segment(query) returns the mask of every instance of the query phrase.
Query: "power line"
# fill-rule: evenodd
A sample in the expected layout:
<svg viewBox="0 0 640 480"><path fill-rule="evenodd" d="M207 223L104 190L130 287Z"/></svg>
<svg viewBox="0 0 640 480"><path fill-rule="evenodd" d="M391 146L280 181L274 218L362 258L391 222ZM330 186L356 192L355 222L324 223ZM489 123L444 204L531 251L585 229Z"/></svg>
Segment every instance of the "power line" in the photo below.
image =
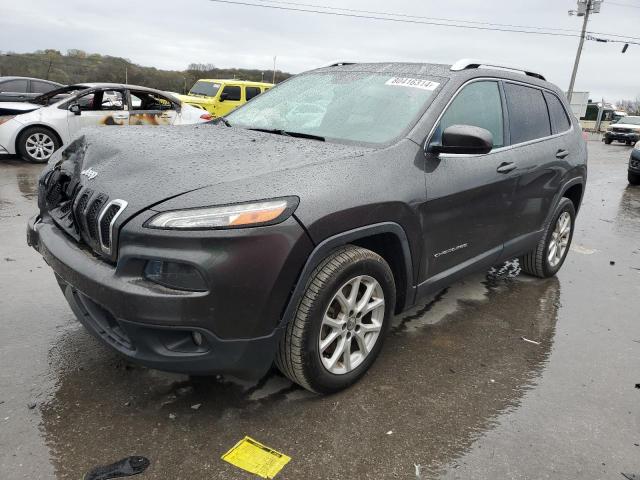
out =
<svg viewBox="0 0 640 480"><path fill-rule="evenodd" d="M325 11L272 5L249 3L240 1L228 0L209 0L211 2L271 9L320 14L334 16L386 21L400 23L440 26L468 29L508 32L515 33L522 33L536 35L555 36L576 38L581 36L577 33L565 33L545 31L534 31L511 28L499 28L471 25L463 25L451 23L445 23L433 21L426 21L387 17L368 15L361 15L353 13L343 13L332 11Z"/></svg>
<svg viewBox="0 0 640 480"><path fill-rule="evenodd" d="M527 29L542 30L579 33L581 30L546 27L541 27L511 24L506 24L490 22L475 21L438 17L434 17L388 12L365 10L321 5L286 1L276 0L253 0L260 2L267 2L271 4L275 4L290 5L311 8L321 8L327 10L333 10L363 14L384 15L388 16L446 22L452 22L481 25L503 27L523 28Z"/></svg>
<svg viewBox="0 0 640 480"><path fill-rule="evenodd" d="M339 7L327 7L318 5L277 0L253 0L268 3L250 3L238 0L210 0L211 2L288 11L311 13L334 16L413 24L439 26L477 30L492 31L537 35L580 38L581 34L576 30L527 26L510 24L502 24L430 17L364 10L350 9ZM624 35L590 31L586 33L597 35L605 35L619 38L640 40L640 37L633 37ZM315 10L321 8L325 10Z"/></svg>
<svg viewBox="0 0 640 480"><path fill-rule="evenodd" d="M640 5L638 5L623 3L607 1L607 5L612 5L624 7L635 8L640 9Z"/></svg>

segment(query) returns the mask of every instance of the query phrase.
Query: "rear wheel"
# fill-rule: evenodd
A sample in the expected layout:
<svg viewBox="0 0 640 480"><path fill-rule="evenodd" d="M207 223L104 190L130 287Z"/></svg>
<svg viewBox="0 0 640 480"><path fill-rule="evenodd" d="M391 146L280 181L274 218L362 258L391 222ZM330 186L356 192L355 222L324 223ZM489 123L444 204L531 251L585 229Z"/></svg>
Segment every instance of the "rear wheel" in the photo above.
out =
<svg viewBox="0 0 640 480"><path fill-rule="evenodd" d="M24 130L20 135L17 141L17 150L19 154L23 159L33 163L46 163L54 152L60 147L60 143L56 135L52 131L47 128L41 127L31 127Z"/></svg>
<svg viewBox="0 0 640 480"><path fill-rule="evenodd" d="M628 174L628 183L632 185L639 185L640 183L640 174L634 173L629 171Z"/></svg>
<svg viewBox="0 0 640 480"><path fill-rule="evenodd" d="M522 257L521 256L520 262L522 269L528 274L543 278L554 276L559 270L563 264L570 247L574 229L575 216L576 216L575 208L571 200L565 197L560 201L555 213L547 226L543 235L535 249Z"/></svg>
<svg viewBox="0 0 640 480"><path fill-rule="evenodd" d="M346 388L358 380L370 367L379 353L393 313L396 292L393 275L389 266L383 258L370 250L353 246L346 246L338 249L328 256L314 271L309 280L295 316L287 326L276 356L276 365L288 378L309 390L318 393L330 393Z"/></svg>

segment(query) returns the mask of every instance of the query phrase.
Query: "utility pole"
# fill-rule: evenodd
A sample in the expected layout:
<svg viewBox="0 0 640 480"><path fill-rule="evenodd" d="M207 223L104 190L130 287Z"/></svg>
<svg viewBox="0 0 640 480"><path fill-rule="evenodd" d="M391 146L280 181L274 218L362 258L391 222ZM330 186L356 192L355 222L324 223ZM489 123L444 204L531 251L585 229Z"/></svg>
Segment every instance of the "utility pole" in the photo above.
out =
<svg viewBox="0 0 640 480"><path fill-rule="evenodd" d="M579 63L585 39L587 26L590 14L591 13L599 13L602 0L578 0L578 7L577 11L569 11L569 15L575 14L578 16L584 16L583 24L578 48L575 59L567 96L570 103L571 103Z"/></svg>
<svg viewBox="0 0 640 480"><path fill-rule="evenodd" d="M274 56L273 59L273 74L272 83L275 84L276 74L276 60L277 56Z"/></svg>

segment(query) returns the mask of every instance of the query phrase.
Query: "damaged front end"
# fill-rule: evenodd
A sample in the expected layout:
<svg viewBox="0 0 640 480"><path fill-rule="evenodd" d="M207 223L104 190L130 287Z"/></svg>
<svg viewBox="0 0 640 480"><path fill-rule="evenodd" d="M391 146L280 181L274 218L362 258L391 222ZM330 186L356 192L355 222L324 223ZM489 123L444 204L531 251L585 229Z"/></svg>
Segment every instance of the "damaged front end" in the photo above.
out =
<svg viewBox="0 0 640 480"><path fill-rule="evenodd" d="M127 206L126 202L118 199L110 202L107 195L83 184L81 179L82 175L92 178L90 169L83 171L83 163L87 146L84 136L80 136L62 151L59 160L50 164L40 178L38 190L38 203L41 219L48 218L80 245L89 247L94 254L107 261L114 262L115 256L112 250L113 227L116 219Z"/></svg>

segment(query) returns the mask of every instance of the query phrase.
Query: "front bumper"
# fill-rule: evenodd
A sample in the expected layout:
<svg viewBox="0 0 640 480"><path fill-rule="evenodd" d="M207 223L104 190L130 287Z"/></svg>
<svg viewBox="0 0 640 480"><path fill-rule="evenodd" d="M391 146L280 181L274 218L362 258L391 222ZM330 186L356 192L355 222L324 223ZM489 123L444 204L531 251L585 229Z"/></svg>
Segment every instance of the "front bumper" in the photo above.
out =
<svg viewBox="0 0 640 480"><path fill-rule="evenodd" d="M221 299L212 292L189 292L170 289L144 279L136 268L142 258L151 255L162 256L163 252L152 247L145 252L131 245L139 261L127 257L114 266L95 257L92 252L76 243L56 226L35 216L30 220L27 229L27 242L40 253L54 271L59 284L69 304L79 320L93 335L134 362L160 370L203 375L222 373L242 378L258 378L266 372L271 365L281 333L280 318L267 318L264 313L270 309L261 300L260 292L253 292L261 286L250 283L252 278L227 278L226 282L232 286L231 290L222 289ZM245 265L236 257L235 266L238 275L243 275ZM264 284L266 297L278 295L269 291L280 286ZM195 331L205 340L198 346L193 338ZM233 262L234 252L224 252L224 260ZM258 282L265 280L265 276L256 272L254 276ZM235 305L237 314L235 318L229 314ZM287 300L292 285L286 285ZM235 332L233 337L223 335ZM271 252L272 257L278 257L277 253ZM283 277L282 272L273 277ZM284 311L284 304L278 310ZM250 295L255 297L253 304ZM229 291L236 291L234 296Z"/></svg>
<svg viewBox="0 0 640 480"><path fill-rule="evenodd" d="M604 135L604 139L615 141L628 142L633 142L631 143L637 142L640 138L640 133L634 132L629 133L608 131Z"/></svg>
<svg viewBox="0 0 640 480"><path fill-rule="evenodd" d="M634 149L631 153L628 166L628 169L630 172L640 174L640 150L638 149Z"/></svg>

